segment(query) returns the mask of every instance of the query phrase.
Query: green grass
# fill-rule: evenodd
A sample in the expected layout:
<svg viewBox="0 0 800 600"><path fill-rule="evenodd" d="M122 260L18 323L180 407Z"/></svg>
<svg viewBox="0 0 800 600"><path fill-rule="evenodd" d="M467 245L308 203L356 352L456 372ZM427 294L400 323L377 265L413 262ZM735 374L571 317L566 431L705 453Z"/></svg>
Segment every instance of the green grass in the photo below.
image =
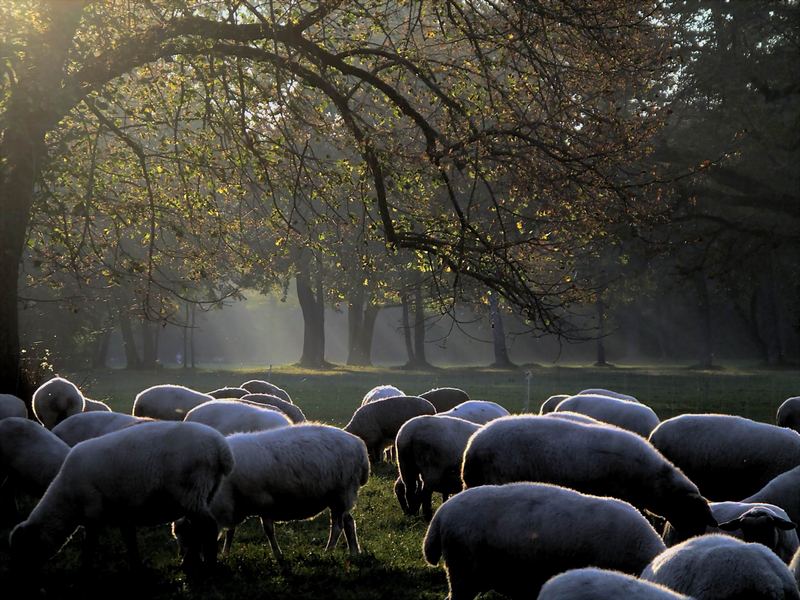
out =
<svg viewBox="0 0 800 600"><path fill-rule="evenodd" d="M399 599L441 599L448 591L443 570L425 565L420 548L427 524L421 519L403 516L393 494L394 468L384 464L376 466L368 483L361 491L354 515L364 554L351 560L343 545L330 554L323 551L328 529L327 514L309 521L277 525L277 535L288 561L283 569L273 559L256 519L240 526L231 556L222 560L216 574L200 584L188 582L179 569L175 546L166 526L141 531L140 546L147 565L142 573L130 573L124 559L124 551L115 531L109 531L102 540L99 559L89 575L79 570L79 535L34 579L35 590L16 597L24 598L40 589L44 598L106 598L113 596L160 599L190 598L209 599ZM528 394L525 369L514 372L475 368L450 368L427 372L410 372L397 369L337 369L321 372L284 367L270 373L254 368L188 371L167 369L155 372L97 371L86 373L62 373L80 384L89 397L106 400L115 410L129 412L136 392L156 383L179 383L204 391L239 383L252 378L265 378L285 388L309 418L343 426L368 390L377 384L390 383L411 394L446 385L464 388L475 399L493 400L516 412L523 410ZM736 368L705 372L676 367L589 368L575 367L530 367L530 408L535 411L550 394L575 392L588 387L605 387L629 393L648 403L663 419L684 412L729 412L771 422L777 407L785 398L800 393L800 372ZM6 541L0 543L0 583L5 589L13 580ZM2 529L0 535L6 540L8 529ZM500 597L487 593L484 600Z"/></svg>

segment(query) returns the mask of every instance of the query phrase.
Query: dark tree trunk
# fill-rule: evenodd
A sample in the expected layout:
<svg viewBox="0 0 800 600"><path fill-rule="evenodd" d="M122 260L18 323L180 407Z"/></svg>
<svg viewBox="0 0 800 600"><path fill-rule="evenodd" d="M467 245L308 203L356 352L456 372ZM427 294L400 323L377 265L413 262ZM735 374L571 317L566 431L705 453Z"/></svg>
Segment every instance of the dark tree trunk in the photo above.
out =
<svg viewBox="0 0 800 600"><path fill-rule="evenodd" d="M359 363L364 366L368 366L372 365L371 356L375 326L380 309L380 305L368 304L364 312L364 316L362 324L362 328L358 346L359 350L359 354L358 358L363 362Z"/></svg>
<svg viewBox="0 0 800 600"><path fill-rule="evenodd" d="M766 298L765 315L768 320L768 329L772 334L768 336L771 343L768 346L768 360L769 364L777 366L784 366L786 362L782 339L781 316L778 302L776 270L774 254L771 250L768 257L769 263L766 273L767 280L765 294Z"/></svg>
<svg viewBox="0 0 800 600"><path fill-rule="evenodd" d="M157 331L153 331L154 323L145 320L140 322L140 329L142 341L142 355L141 368L148 369L155 369L157 364Z"/></svg>
<svg viewBox="0 0 800 600"><path fill-rule="evenodd" d="M598 319L598 336L596 346L597 353L595 366L608 366L606 359L606 351L604 343L606 334L605 317L605 304L602 298L598 298L595 305Z"/></svg>
<svg viewBox="0 0 800 600"><path fill-rule="evenodd" d="M196 367L196 348L195 344L196 322L196 315L197 305L192 303L190 311L191 319L190 317L189 340L190 366L193 371Z"/></svg>
<svg viewBox="0 0 800 600"><path fill-rule="evenodd" d="M407 293L403 292L401 294L401 306L402 310L401 323L401 327L407 352L408 360L408 364L413 364L415 359L411 330L410 319L410 302Z"/></svg>
<svg viewBox="0 0 800 600"><path fill-rule="evenodd" d="M320 369L326 366L324 355L325 342L324 331L324 299L322 295L322 283L320 277L316 282L316 294L312 284L310 270L310 260L306 259L299 261L296 277L297 293L304 323L303 347L299 365L303 367Z"/></svg>
<svg viewBox="0 0 800 600"><path fill-rule="evenodd" d="M354 366L371 366L371 359L372 341L376 319L380 308L369 301L370 295L363 286L358 286L352 293L348 305L348 351L347 364Z"/></svg>
<svg viewBox="0 0 800 600"><path fill-rule="evenodd" d="M701 334L699 350L698 362L697 366L701 368L709 368L713 367L713 345L710 298L707 277L702 271L698 271L694 278L694 281L698 299L698 306L700 321L700 329Z"/></svg>
<svg viewBox="0 0 800 600"><path fill-rule="evenodd" d="M126 369L138 369L142 368L142 362L139 357L136 347L135 338L130 318L122 306L119 313L120 328L122 339L123 348L126 358Z"/></svg>
<svg viewBox="0 0 800 600"><path fill-rule="evenodd" d="M111 332L109 329L105 329L98 337L95 343L94 351L92 357L92 368L97 369L104 368L106 365L106 361L110 344Z"/></svg>
<svg viewBox="0 0 800 600"><path fill-rule="evenodd" d="M432 368L426 357L425 338L425 315L421 282L418 275L413 289L414 293L414 313L413 336L413 359L409 361L407 368L426 369Z"/></svg>
<svg viewBox="0 0 800 600"><path fill-rule="evenodd" d="M190 307L188 301L185 305L185 320L183 328L182 343L182 363L181 367L184 369L188 369L189 359L189 345L190 323Z"/></svg>
<svg viewBox="0 0 800 600"><path fill-rule="evenodd" d="M491 366L497 368L511 368L514 366L509 357L503 320L496 294L490 292L489 297L490 319L492 331L494 356L494 361Z"/></svg>

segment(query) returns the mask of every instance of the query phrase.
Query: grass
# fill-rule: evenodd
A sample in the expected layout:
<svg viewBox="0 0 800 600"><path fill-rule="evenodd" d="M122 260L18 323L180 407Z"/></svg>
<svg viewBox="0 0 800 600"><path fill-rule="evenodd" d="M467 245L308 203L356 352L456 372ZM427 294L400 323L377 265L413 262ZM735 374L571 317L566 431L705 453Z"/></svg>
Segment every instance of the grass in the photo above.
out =
<svg viewBox="0 0 800 600"><path fill-rule="evenodd" d="M144 571L130 574L117 533L110 530L101 541L101 558L88 575L79 569L79 534L32 582L35 588L15 597L70 598L105 598L114 596L156 599L321 599L441 599L448 589L442 569L426 566L420 550L427 524L422 519L403 516L392 492L395 468L381 463L361 492L354 514L364 555L350 560L343 545L330 554L322 550L327 538L327 514L308 521L278 525L277 535L288 560L283 569L274 560L256 519L240 526L231 556L222 560L215 575L198 585L187 581L179 569L175 546L166 527L144 529L140 534L140 548L147 561ZM638 396L664 418L685 412L731 412L771 423L777 407L785 398L800 393L800 374L796 371L760 370L743 367L704 372L678 367L648 366L608 368L535 366L511 372L477 368L450 368L424 372L372 368L358 369L337 368L323 373L287 367L268 372L256 368L180 370L167 369L154 372L96 371L85 373L62 373L80 384L89 397L106 400L115 410L129 412L136 392L156 383L178 383L205 391L262 377L287 389L308 418L338 425L346 423L366 391L377 384L390 383L411 394L446 385L464 388L473 398L497 401L514 412L522 411L528 399L532 411L551 394L572 393L588 387L605 387ZM6 541L0 543L0 584L5 590L13 581ZM0 536L6 540L8 529L1 529ZM484 600L500 597L486 593Z"/></svg>

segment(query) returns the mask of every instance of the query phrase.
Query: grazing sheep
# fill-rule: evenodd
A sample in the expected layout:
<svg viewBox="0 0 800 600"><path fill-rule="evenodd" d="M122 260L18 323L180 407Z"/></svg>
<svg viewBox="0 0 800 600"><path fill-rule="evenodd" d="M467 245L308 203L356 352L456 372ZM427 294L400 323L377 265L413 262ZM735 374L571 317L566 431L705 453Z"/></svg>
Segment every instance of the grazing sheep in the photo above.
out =
<svg viewBox="0 0 800 600"><path fill-rule="evenodd" d="M460 404L450 410L438 413L440 415L455 417L462 419L481 425L497 418L510 415L509 411L497 403L486 401L471 400Z"/></svg>
<svg viewBox="0 0 800 600"><path fill-rule="evenodd" d="M718 522L718 527L708 527L704 533L716 533L725 532L744 541L761 543L775 552L784 562L789 563L800 545L796 529L796 524L791 521L785 511L779 507L771 504L738 502L718 502L709 504L713 515ZM667 524L662 537L669 548L684 540L674 528Z"/></svg>
<svg viewBox="0 0 800 600"><path fill-rule="evenodd" d="M654 411L643 404L606 396L582 394L567 398L557 405L556 412L567 411L585 414L605 423L609 423L638 434L647 437L660 422L658 417Z"/></svg>
<svg viewBox="0 0 800 600"><path fill-rule="evenodd" d="M281 560L283 556L275 536L274 523L311 518L328 508L331 520L330 534L326 549L334 548L343 529L351 555L360 553L354 521L350 513L356 501L359 488L368 482L369 464L365 446L360 439L335 427L318 424L304 424L295 426L254 433L235 434L227 438L234 456L236 466L231 474L225 478L211 504L211 511L220 527L227 530L223 552L227 554L233 541L235 526L251 515L258 515L276 559ZM182 521L175 524L174 531L179 543L190 551L195 535L191 524Z"/></svg>
<svg viewBox="0 0 800 600"><path fill-rule="evenodd" d="M777 476L771 480L759 491L743 500L743 502L756 503L766 503L778 506L784 510L793 522L800 523L800 466L791 469Z"/></svg>
<svg viewBox="0 0 800 600"><path fill-rule="evenodd" d="M776 418L776 422L778 426L791 428L796 431L800 432L800 396L790 397L781 404L777 411Z"/></svg>
<svg viewBox="0 0 800 600"><path fill-rule="evenodd" d="M23 492L37 497L42 495L58 472L70 448L51 431L36 422L23 417L8 417L0 421L0 482L7 478L6 485L15 492Z"/></svg>
<svg viewBox="0 0 800 600"><path fill-rule="evenodd" d="M789 569L772 551L760 544L743 542L727 535L712 534L695 537L667 550L655 558L644 570L640 576L644 580L664 585L673 590L701 600L719 600L737 598L752 600L800 599L800 593Z"/></svg>
<svg viewBox="0 0 800 600"><path fill-rule="evenodd" d="M475 423L440 413L435 415L426 415L415 417L407 421L399 430L395 442L397 457L399 476L395 484L395 493L404 512L409 515L416 515L421 505L424 517L429 521L432 515L432 496L434 492L442 493L443 503L451 495L460 492L462 488L460 473L463 453L470 437L480 426Z"/></svg>
<svg viewBox="0 0 800 600"><path fill-rule="evenodd" d="M692 600L687 596L676 593L663 586L644 581L623 573L590 567L578 569L573 569L560 574L550 579L542 588L537 600L602 600L623 599L646 600Z"/></svg>
<svg viewBox="0 0 800 600"><path fill-rule="evenodd" d="M421 394L418 396L428 401L434 406L437 412L443 412L454 408L460 404L470 400L469 395L462 389L447 387L435 388Z"/></svg>
<svg viewBox="0 0 800 600"><path fill-rule="evenodd" d="M562 394L557 395L553 395L543 402L540 408L540 415L547 414L553 412L560 402L570 397L570 395Z"/></svg>
<svg viewBox="0 0 800 600"><path fill-rule="evenodd" d="M15 417L28 418L28 413L27 408L24 401L14 395L8 394L0 394L0 420L9 417Z"/></svg>
<svg viewBox="0 0 800 600"><path fill-rule="evenodd" d="M599 395L639 403L638 399L633 396L602 388L591 388L582 390L575 395Z"/></svg>
<svg viewBox="0 0 800 600"><path fill-rule="evenodd" d="M750 420L740 416L712 414L685 414L664 421L650 434L650 440L657 449L686 473L705 496L712 500L725 500L743 498L753 494L778 475L800 464L800 434L789 429Z"/></svg>
<svg viewBox="0 0 800 600"><path fill-rule="evenodd" d="M27 520L15 527L10 536L11 558L29 565L37 565L56 554L78 526L84 526L87 538L86 561L94 548L99 527L111 525L120 527L132 562L139 563L136 545L136 526L166 523L185 517L191 521L202 544L203 556L210 566L216 559L217 526L210 510L210 502L224 476L230 473L234 466L232 453L224 437L217 431L198 423L150 422L82 442L71 450L54 480ZM185 567L197 566L186 562Z"/></svg>
<svg viewBox="0 0 800 600"><path fill-rule="evenodd" d="M476 432L470 440L464 454L462 478L466 487L522 481L538 481L564 485L583 492L618 497L640 508L664 517L680 530L690 534L702 532L707 525L716 525L706 501L692 482L644 439L636 434L613 426L584 424L546 416L510 416L493 421Z"/></svg>
<svg viewBox="0 0 800 600"><path fill-rule="evenodd" d="M567 488L541 483L516 483L501 486L489 485L465 490L444 503L433 517L424 540L423 551L428 563L435 565L443 558L450 588L450 600L471 600L481 592L493 589L514 598L533 598L550 577L571 568L595 566L636 574L666 548L659 536L642 515L632 505L617 499L586 495Z"/></svg>
<svg viewBox="0 0 800 600"><path fill-rule="evenodd" d="M306 421L306 418L302 411L299 407L276 396L270 394L260 393L251 393L240 398L240 401L247 402L269 407L273 407L284 413L294 423L301 423Z"/></svg>
<svg viewBox="0 0 800 600"><path fill-rule="evenodd" d="M400 396L387 398L369 403L357 409L344 430L357 436L363 440L366 445L371 463L378 461L383 450L393 445L397 434L402 425L411 418L422 415L432 415L436 413L434 406L429 402L419 397L411 396Z"/></svg>
<svg viewBox="0 0 800 600"><path fill-rule="evenodd" d="M211 396L216 399L236 398L240 398L250 393L246 389L239 387L223 387L207 393L207 395Z"/></svg>
<svg viewBox="0 0 800 600"><path fill-rule="evenodd" d="M98 411L80 413L70 416L52 429L53 433L71 447L83 441L97 437L140 423L152 421L148 419L126 414L113 412Z"/></svg>
<svg viewBox="0 0 800 600"><path fill-rule="evenodd" d="M250 380L240 385L239 387L245 389L251 394L266 394L278 397L284 401L289 403L293 403L289 394L281 388L269 382L261 380Z"/></svg>
<svg viewBox="0 0 800 600"><path fill-rule="evenodd" d="M789 568L794 577L799 588L800 586L800 548L795 554L792 559L789 565Z"/></svg>
<svg viewBox="0 0 800 600"><path fill-rule="evenodd" d="M405 396L405 394L397 387L389 385L381 385L373 388L365 394L362 400L361 406L380 399L397 396Z"/></svg>
<svg viewBox="0 0 800 600"><path fill-rule="evenodd" d="M32 407L34 415L47 429L51 429L60 422L71 415L84 411L85 400L81 392L72 382L60 377L55 377L41 385L33 394Z"/></svg>
<svg viewBox="0 0 800 600"><path fill-rule="evenodd" d="M193 408L214 399L213 397L180 385L164 384L150 387L139 393L135 399L132 412L134 416L165 420L182 421L187 413Z"/></svg>
<svg viewBox="0 0 800 600"><path fill-rule="evenodd" d="M85 402L83 412L111 412L111 408L104 402L87 398L83 398Z"/></svg>
<svg viewBox="0 0 800 600"><path fill-rule="evenodd" d="M213 400L200 405L189 411L183 421L202 423L211 427L226 435L242 432L249 432L262 431L292 425L292 421L282 412L261 407L257 405L243 403L236 400Z"/></svg>
<svg viewBox="0 0 800 600"><path fill-rule="evenodd" d="M568 411L559 411L557 412L550 412L540 416L551 418L555 418L564 419L579 423L594 425L602 425L611 426L610 424L602 422L594 418L587 415Z"/></svg>

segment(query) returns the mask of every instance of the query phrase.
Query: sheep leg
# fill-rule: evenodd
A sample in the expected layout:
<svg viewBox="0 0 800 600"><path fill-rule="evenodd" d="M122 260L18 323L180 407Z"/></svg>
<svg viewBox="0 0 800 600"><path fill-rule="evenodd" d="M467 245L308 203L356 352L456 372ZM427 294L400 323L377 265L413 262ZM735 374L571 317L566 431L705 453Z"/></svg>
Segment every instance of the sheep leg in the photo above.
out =
<svg viewBox="0 0 800 600"><path fill-rule="evenodd" d="M343 519L344 531L350 553L353 556L360 554L361 550L360 549L357 537L355 521L351 514L348 512L343 515Z"/></svg>
<svg viewBox="0 0 800 600"><path fill-rule="evenodd" d="M422 510L423 517L426 521L430 521L432 517L433 513L432 508L432 499L433 491L428 488L424 486L420 493L421 506Z"/></svg>
<svg viewBox="0 0 800 600"><path fill-rule="evenodd" d="M329 538L326 547L326 551L334 549L341 535L343 528L343 514L337 511L336 515L332 509L330 512L330 529Z"/></svg>
<svg viewBox="0 0 800 600"><path fill-rule="evenodd" d="M234 538L236 526L232 526L226 531L224 539L223 550L223 554L225 557L229 556L232 545Z"/></svg>
<svg viewBox="0 0 800 600"><path fill-rule="evenodd" d="M269 541L273 554L278 562L283 562L284 558L283 554L278 544L275 534L274 523L272 519L262 515L261 520L263 530Z"/></svg>
<svg viewBox="0 0 800 600"><path fill-rule="evenodd" d="M92 525L84 525L84 537L81 560L83 571L90 571L94 562L94 558L98 544L99 533L99 529Z"/></svg>

